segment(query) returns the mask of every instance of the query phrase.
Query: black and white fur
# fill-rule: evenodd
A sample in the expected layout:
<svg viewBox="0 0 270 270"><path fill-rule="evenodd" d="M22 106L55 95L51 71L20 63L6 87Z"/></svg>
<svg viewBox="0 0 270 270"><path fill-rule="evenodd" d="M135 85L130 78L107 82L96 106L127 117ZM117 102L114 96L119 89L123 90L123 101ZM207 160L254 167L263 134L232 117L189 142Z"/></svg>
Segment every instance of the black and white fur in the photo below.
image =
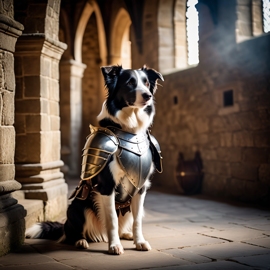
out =
<svg viewBox="0 0 270 270"><path fill-rule="evenodd" d="M73 244L79 248L88 248L88 241L107 241L109 245L109 253L114 254L120 254L125 253L119 238L129 239L133 239L137 250L151 250L149 243L144 238L142 232L142 227L143 207L146 191L150 186L150 182L148 178L139 193L132 198L131 207L131 211L122 216L121 213L117 216L115 209L115 190L118 185L121 178L126 177L124 172L120 167L116 158L117 152L109 161L106 166L93 181L97 180L98 186L98 190L95 194L93 201L74 199L67 212L67 220L65 224L47 222L41 223L35 225L27 231L27 236L33 238L43 238L56 239L60 237L60 241L64 241ZM163 78L161 74L152 69L145 67L139 70L124 69L120 66L101 67L104 78L108 94L101 111L97 118L101 127L114 126L120 128L127 132L134 133L145 132L152 124L155 112L153 96L157 87L156 81ZM154 172L155 168L154 163L152 163L150 176Z"/></svg>

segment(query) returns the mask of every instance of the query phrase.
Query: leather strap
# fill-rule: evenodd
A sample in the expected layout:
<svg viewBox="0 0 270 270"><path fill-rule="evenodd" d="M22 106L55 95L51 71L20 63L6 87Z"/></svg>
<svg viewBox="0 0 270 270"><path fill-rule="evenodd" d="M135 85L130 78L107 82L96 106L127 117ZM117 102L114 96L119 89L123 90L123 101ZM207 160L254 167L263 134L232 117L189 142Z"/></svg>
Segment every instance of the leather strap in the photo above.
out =
<svg viewBox="0 0 270 270"><path fill-rule="evenodd" d="M76 198L81 200L92 199L92 192L97 192L97 185L93 187L91 179L87 179L89 180L81 180L79 184L73 192L69 198L70 199ZM130 198L127 202L123 203L122 203L115 201L115 208L117 212L118 216L119 214L120 210L123 217L127 212L130 212L131 196Z"/></svg>

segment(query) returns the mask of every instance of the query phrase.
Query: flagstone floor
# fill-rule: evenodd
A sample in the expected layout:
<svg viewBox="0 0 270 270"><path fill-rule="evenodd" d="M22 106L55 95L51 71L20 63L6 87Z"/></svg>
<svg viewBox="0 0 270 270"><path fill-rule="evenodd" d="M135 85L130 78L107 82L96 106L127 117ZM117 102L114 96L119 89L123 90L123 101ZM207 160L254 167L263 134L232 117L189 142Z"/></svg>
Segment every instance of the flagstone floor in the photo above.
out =
<svg viewBox="0 0 270 270"><path fill-rule="evenodd" d="M247 205L221 201L214 201L201 196L183 196L166 194L154 191L149 191L146 197L145 207L146 215L144 219L143 228L144 235L152 247L152 251L144 252L135 250L134 246L132 241L122 240L125 251L124 255L118 256L109 255L107 251L107 243L90 243L88 250L78 250L72 246L61 244L47 240L38 240L26 239L24 244L18 251L0 258L0 269L40 270L97 269L119 270L136 269L153 269L167 270L171 269L192 270L211 270L216 269L220 270L239 269L270 269L270 211L257 208Z"/></svg>

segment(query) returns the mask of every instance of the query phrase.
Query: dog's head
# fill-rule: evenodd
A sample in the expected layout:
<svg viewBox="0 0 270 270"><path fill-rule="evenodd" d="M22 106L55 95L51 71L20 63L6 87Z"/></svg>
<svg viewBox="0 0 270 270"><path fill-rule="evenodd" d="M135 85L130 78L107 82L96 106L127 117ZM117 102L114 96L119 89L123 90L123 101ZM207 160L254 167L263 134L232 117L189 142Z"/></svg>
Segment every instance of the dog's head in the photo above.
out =
<svg viewBox="0 0 270 270"><path fill-rule="evenodd" d="M109 66L101 68L104 78L107 91L107 99L104 104L101 112L97 118L99 122L100 126L106 127L107 126L113 126L124 129L127 131L135 133L138 132L145 131L152 123L155 112L153 97L157 88L157 79L163 80L162 74L152 69L149 69L145 66L139 70L123 69L122 66Z"/></svg>
<svg viewBox="0 0 270 270"><path fill-rule="evenodd" d="M149 106L153 103L153 96L155 92L157 87L156 83L157 79L163 80L162 75L158 72L152 69L148 69L145 65L141 70L124 69L120 66L111 66L107 67L103 67L101 68L104 78L106 87L108 91L107 102L107 107L110 114L115 115L115 110L120 110L125 107L142 108ZM113 103L113 108L111 108L111 103Z"/></svg>

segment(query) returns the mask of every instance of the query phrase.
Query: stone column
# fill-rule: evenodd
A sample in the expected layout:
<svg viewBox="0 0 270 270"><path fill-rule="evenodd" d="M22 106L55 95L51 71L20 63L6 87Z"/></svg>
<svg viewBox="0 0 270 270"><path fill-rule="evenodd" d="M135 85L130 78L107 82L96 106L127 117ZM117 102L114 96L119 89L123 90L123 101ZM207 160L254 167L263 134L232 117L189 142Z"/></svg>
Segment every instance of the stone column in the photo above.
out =
<svg viewBox="0 0 270 270"><path fill-rule="evenodd" d="M83 75L86 65L82 63L78 62L74 60L66 60L60 62L60 72L61 104L60 108L61 122L61 131L62 153L65 162L68 166L70 176L79 178L80 171L81 157L81 147L80 140L81 136L82 120L82 79Z"/></svg>
<svg viewBox="0 0 270 270"><path fill-rule="evenodd" d="M25 220L26 212L23 206L18 204L16 199L12 198L11 192L21 189L21 184L14 179L15 173L14 159L15 145L15 131L13 126L14 122L14 98L15 88L14 65L14 61L13 54L15 50L15 46L17 39L22 33L23 25L13 20L13 14L4 14L2 5L0 5L0 256L6 254L11 250L16 248L24 242ZM11 8L14 7L10 2Z"/></svg>
<svg viewBox="0 0 270 270"><path fill-rule="evenodd" d="M17 41L15 57L16 69L15 68L17 87L15 112L16 116L15 124L16 128L16 152L15 156L16 168L16 178L22 185L22 189L25 194L25 199L41 199L44 203L44 216L45 220L52 220L65 214L67 206L67 186L60 170L64 163L60 160L60 128L59 105L59 61L64 51L67 47L66 44L50 38L44 34L25 34Z"/></svg>

